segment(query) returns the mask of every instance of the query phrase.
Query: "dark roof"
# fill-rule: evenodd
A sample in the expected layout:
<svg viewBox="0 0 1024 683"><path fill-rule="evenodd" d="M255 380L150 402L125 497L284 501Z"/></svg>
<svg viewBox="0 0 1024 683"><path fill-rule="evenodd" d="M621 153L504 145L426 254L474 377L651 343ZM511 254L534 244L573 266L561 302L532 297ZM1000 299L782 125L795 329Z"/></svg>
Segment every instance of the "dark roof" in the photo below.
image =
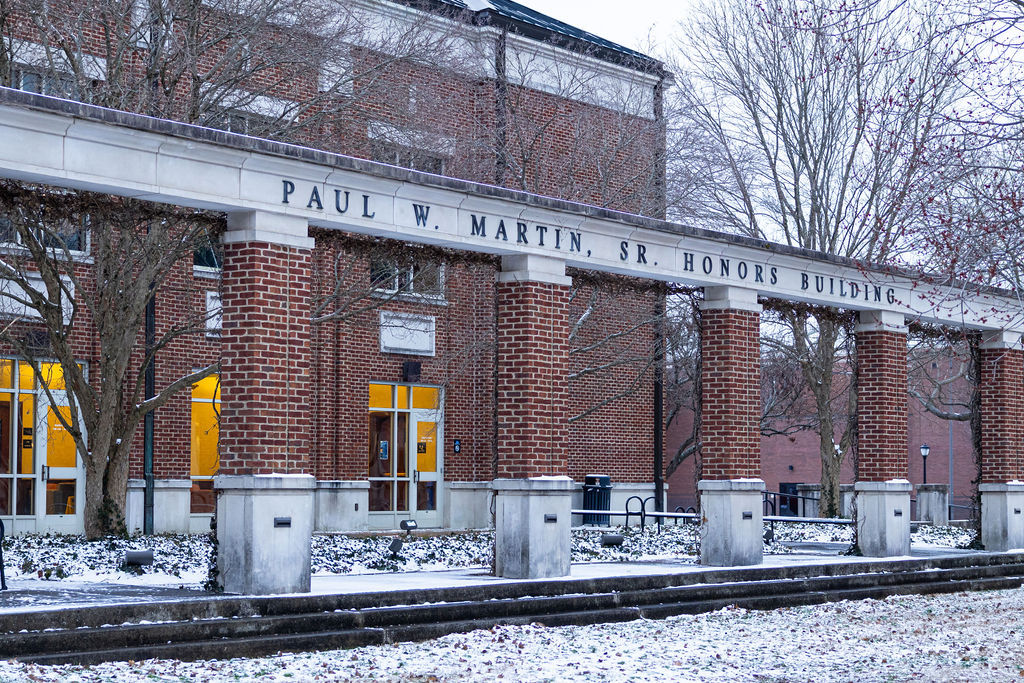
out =
<svg viewBox="0 0 1024 683"><path fill-rule="evenodd" d="M534 10L511 0L440 0L441 4L457 7L473 14L478 23L503 26L530 37L564 43L571 43L592 49L597 57L614 62L634 62L645 67L660 66L656 60L642 53L623 46Z"/></svg>

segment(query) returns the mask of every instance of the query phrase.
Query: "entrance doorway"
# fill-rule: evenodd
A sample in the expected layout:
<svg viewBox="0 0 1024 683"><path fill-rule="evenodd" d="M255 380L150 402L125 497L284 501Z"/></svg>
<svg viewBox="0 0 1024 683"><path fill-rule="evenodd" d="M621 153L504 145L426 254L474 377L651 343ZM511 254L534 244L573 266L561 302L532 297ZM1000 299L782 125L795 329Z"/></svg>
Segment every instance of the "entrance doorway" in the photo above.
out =
<svg viewBox="0 0 1024 683"><path fill-rule="evenodd" d="M368 511L369 525L374 528L396 529L402 519L414 519L420 527L439 527L441 523L441 483L443 479L442 390L438 387L395 384L370 384L369 389L368 451L369 507Z"/></svg>
<svg viewBox="0 0 1024 683"><path fill-rule="evenodd" d="M84 493L84 472L73 439L61 422L58 414L70 421L70 413L61 365L54 363L42 363L39 367L46 386L50 389L51 399L40 385L30 364L10 359L0 359L0 512L9 533L44 532L81 533L84 529L81 497Z"/></svg>

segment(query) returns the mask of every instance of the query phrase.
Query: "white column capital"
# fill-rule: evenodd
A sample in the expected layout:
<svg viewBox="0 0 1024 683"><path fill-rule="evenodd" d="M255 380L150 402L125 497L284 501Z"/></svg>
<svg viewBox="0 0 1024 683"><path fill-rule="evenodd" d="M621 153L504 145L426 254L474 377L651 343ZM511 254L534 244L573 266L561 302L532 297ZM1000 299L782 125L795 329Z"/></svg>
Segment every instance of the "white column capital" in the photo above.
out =
<svg viewBox="0 0 1024 683"><path fill-rule="evenodd" d="M704 300L700 304L700 310L721 310L728 309L750 311L758 313L762 312L762 306L757 303L757 291L749 289L731 286L710 286L704 288Z"/></svg>
<svg viewBox="0 0 1024 683"><path fill-rule="evenodd" d="M225 244L252 242L263 242L283 246L312 249L316 241L308 235L308 219L289 215L260 211L240 211L227 213L227 229L220 241Z"/></svg>
<svg viewBox="0 0 1024 683"><path fill-rule="evenodd" d="M865 311L861 311L859 315L859 323L855 328L855 333L879 331L894 332L906 335L908 331L903 314L890 311L870 310Z"/></svg>
<svg viewBox="0 0 1024 683"><path fill-rule="evenodd" d="M496 276L497 282L534 282L570 286L572 282L571 277L566 276L566 261L557 258L532 254L502 255L502 270Z"/></svg>
<svg viewBox="0 0 1024 683"><path fill-rule="evenodd" d="M1000 350L1021 349L1022 333L1020 332L1008 330L996 330L982 332L982 341L980 348L985 349Z"/></svg>

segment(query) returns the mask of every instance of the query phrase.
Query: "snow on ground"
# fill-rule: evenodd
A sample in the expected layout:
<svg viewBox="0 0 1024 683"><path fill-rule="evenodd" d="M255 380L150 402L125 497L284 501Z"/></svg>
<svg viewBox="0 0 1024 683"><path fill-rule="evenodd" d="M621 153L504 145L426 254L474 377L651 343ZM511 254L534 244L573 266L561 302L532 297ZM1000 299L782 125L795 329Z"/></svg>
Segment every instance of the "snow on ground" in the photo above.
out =
<svg viewBox="0 0 1024 683"><path fill-rule="evenodd" d="M86 541L83 537L71 535L21 535L3 539L4 564L8 578L36 578L72 581L198 587L206 580L211 547L208 535L160 535ZM312 570L315 575L432 570L490 566L494 532L480 531L406 537L402 550L395 557L388 548L395 535L348 536L344 535L315 535L312 542ZM686 523L661 527L600 529L574 528L572 562L640 561L665 559L696 562L699 532L696 524ZM853 542L851 525L779 523L774 524L774 540L764 548L766 554L790 553L790 542ZM974 532L958 528L922 526L912 537L915 544L943 547L962 547L971 541ZM153 549L155 565L138 570L122 566L126 550ZM601 536L610 532L622 534L625 542L619 547L602 547Z"/></svg>
<svg viewBox="0 0 1024 683"><path fill-rule="evenodd" d="M430 641L314 653L282 654L266 658L199 661L154 660L99 665L43 667L12 662L0 663L0 681L77 682L128 681L496 681L838 681L1010 681L1024 676L1024 589L934 596L909 596L788 608L764 612L729 608L702 615L581 627L507 626L448 636Z"/></svg>

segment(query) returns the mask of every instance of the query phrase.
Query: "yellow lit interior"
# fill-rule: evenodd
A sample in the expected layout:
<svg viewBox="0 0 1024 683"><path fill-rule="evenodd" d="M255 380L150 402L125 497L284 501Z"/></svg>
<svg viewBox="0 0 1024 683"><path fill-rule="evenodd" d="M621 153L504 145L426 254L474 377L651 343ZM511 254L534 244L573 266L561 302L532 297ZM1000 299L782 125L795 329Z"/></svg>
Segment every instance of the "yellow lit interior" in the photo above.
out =
<svg viewBox="0 0 1024 683"><path fill-rule="evenodd" d="M437 453L436 446L437 426L435 422L421 422L417 422L417 470L421 472L437 472ZM422 443L424 448L420 448Z"/></svg>
<svg viewBox="0 0 1024 683"><path fill-rule="evenodd" d="M40 366L40 371L46 386L53 390L65 390L64 369L59 363L42 363Z"/></svg>
<svg viewBox="0 0 1024 683"><path fill-rule="evenodd" d="M7 389L13 389L13 367L14 361L10 360L0 360L0 388Z"/></svg>
<svg viewBox="0 0 1024 683"><path fill-rule="evenodd" d="M34 474L33 444L34 440L34 410L35 398L30 395L21 395L19 399L20 420L19 427L21 431L20 440L20 453L18 474ZM26 429L30 434L25 434Z"/></svg>
<svg viewBox="0 0 1024 683"><path fill-rule="evenodd" d="M392 386L383 384L369 384L369 408L392 408Z"/></svg>
<svg viewBox="0 0 1024 683"><path fill-rule="evenodd" d="M76 466L76 452L74 439L64 426L51 406L47 410L47 465L51 467L68 467L72 468ZM71 414L71 409L67 406L58 406L57 409L70 424Z"/></svg>
<svg viewBox="0 0 1024 683"><path fill-rule="evenodd" d="M192 403L191 422L191 476L212 476L216 474L219 468L218 438L219 434L219 424L216 404L211 402L201 402L197 401Z"/></svg>
<svg viewBox="0 0 1024 683"><path fill-rule="evenodd" d="M415 409L421 409L436 410L439 406L440 389L433 387L426 387L416 386L412 388L412 407Z"/></svg>
<svg viewBox="0 0 1024 683"><path fill-rule="evenodd" d="M219 375L214 374L198 381L192 388L192 396L194 400L209 400L220 401L220 386Z"/></svg>
<svg viewBox="0 0 1024 683"><path fill-rule="evenodd" d="M35 374L33 369L29 363L19 362L18 365L19 385L20 391L33 391L35 387Z"/></svg>

